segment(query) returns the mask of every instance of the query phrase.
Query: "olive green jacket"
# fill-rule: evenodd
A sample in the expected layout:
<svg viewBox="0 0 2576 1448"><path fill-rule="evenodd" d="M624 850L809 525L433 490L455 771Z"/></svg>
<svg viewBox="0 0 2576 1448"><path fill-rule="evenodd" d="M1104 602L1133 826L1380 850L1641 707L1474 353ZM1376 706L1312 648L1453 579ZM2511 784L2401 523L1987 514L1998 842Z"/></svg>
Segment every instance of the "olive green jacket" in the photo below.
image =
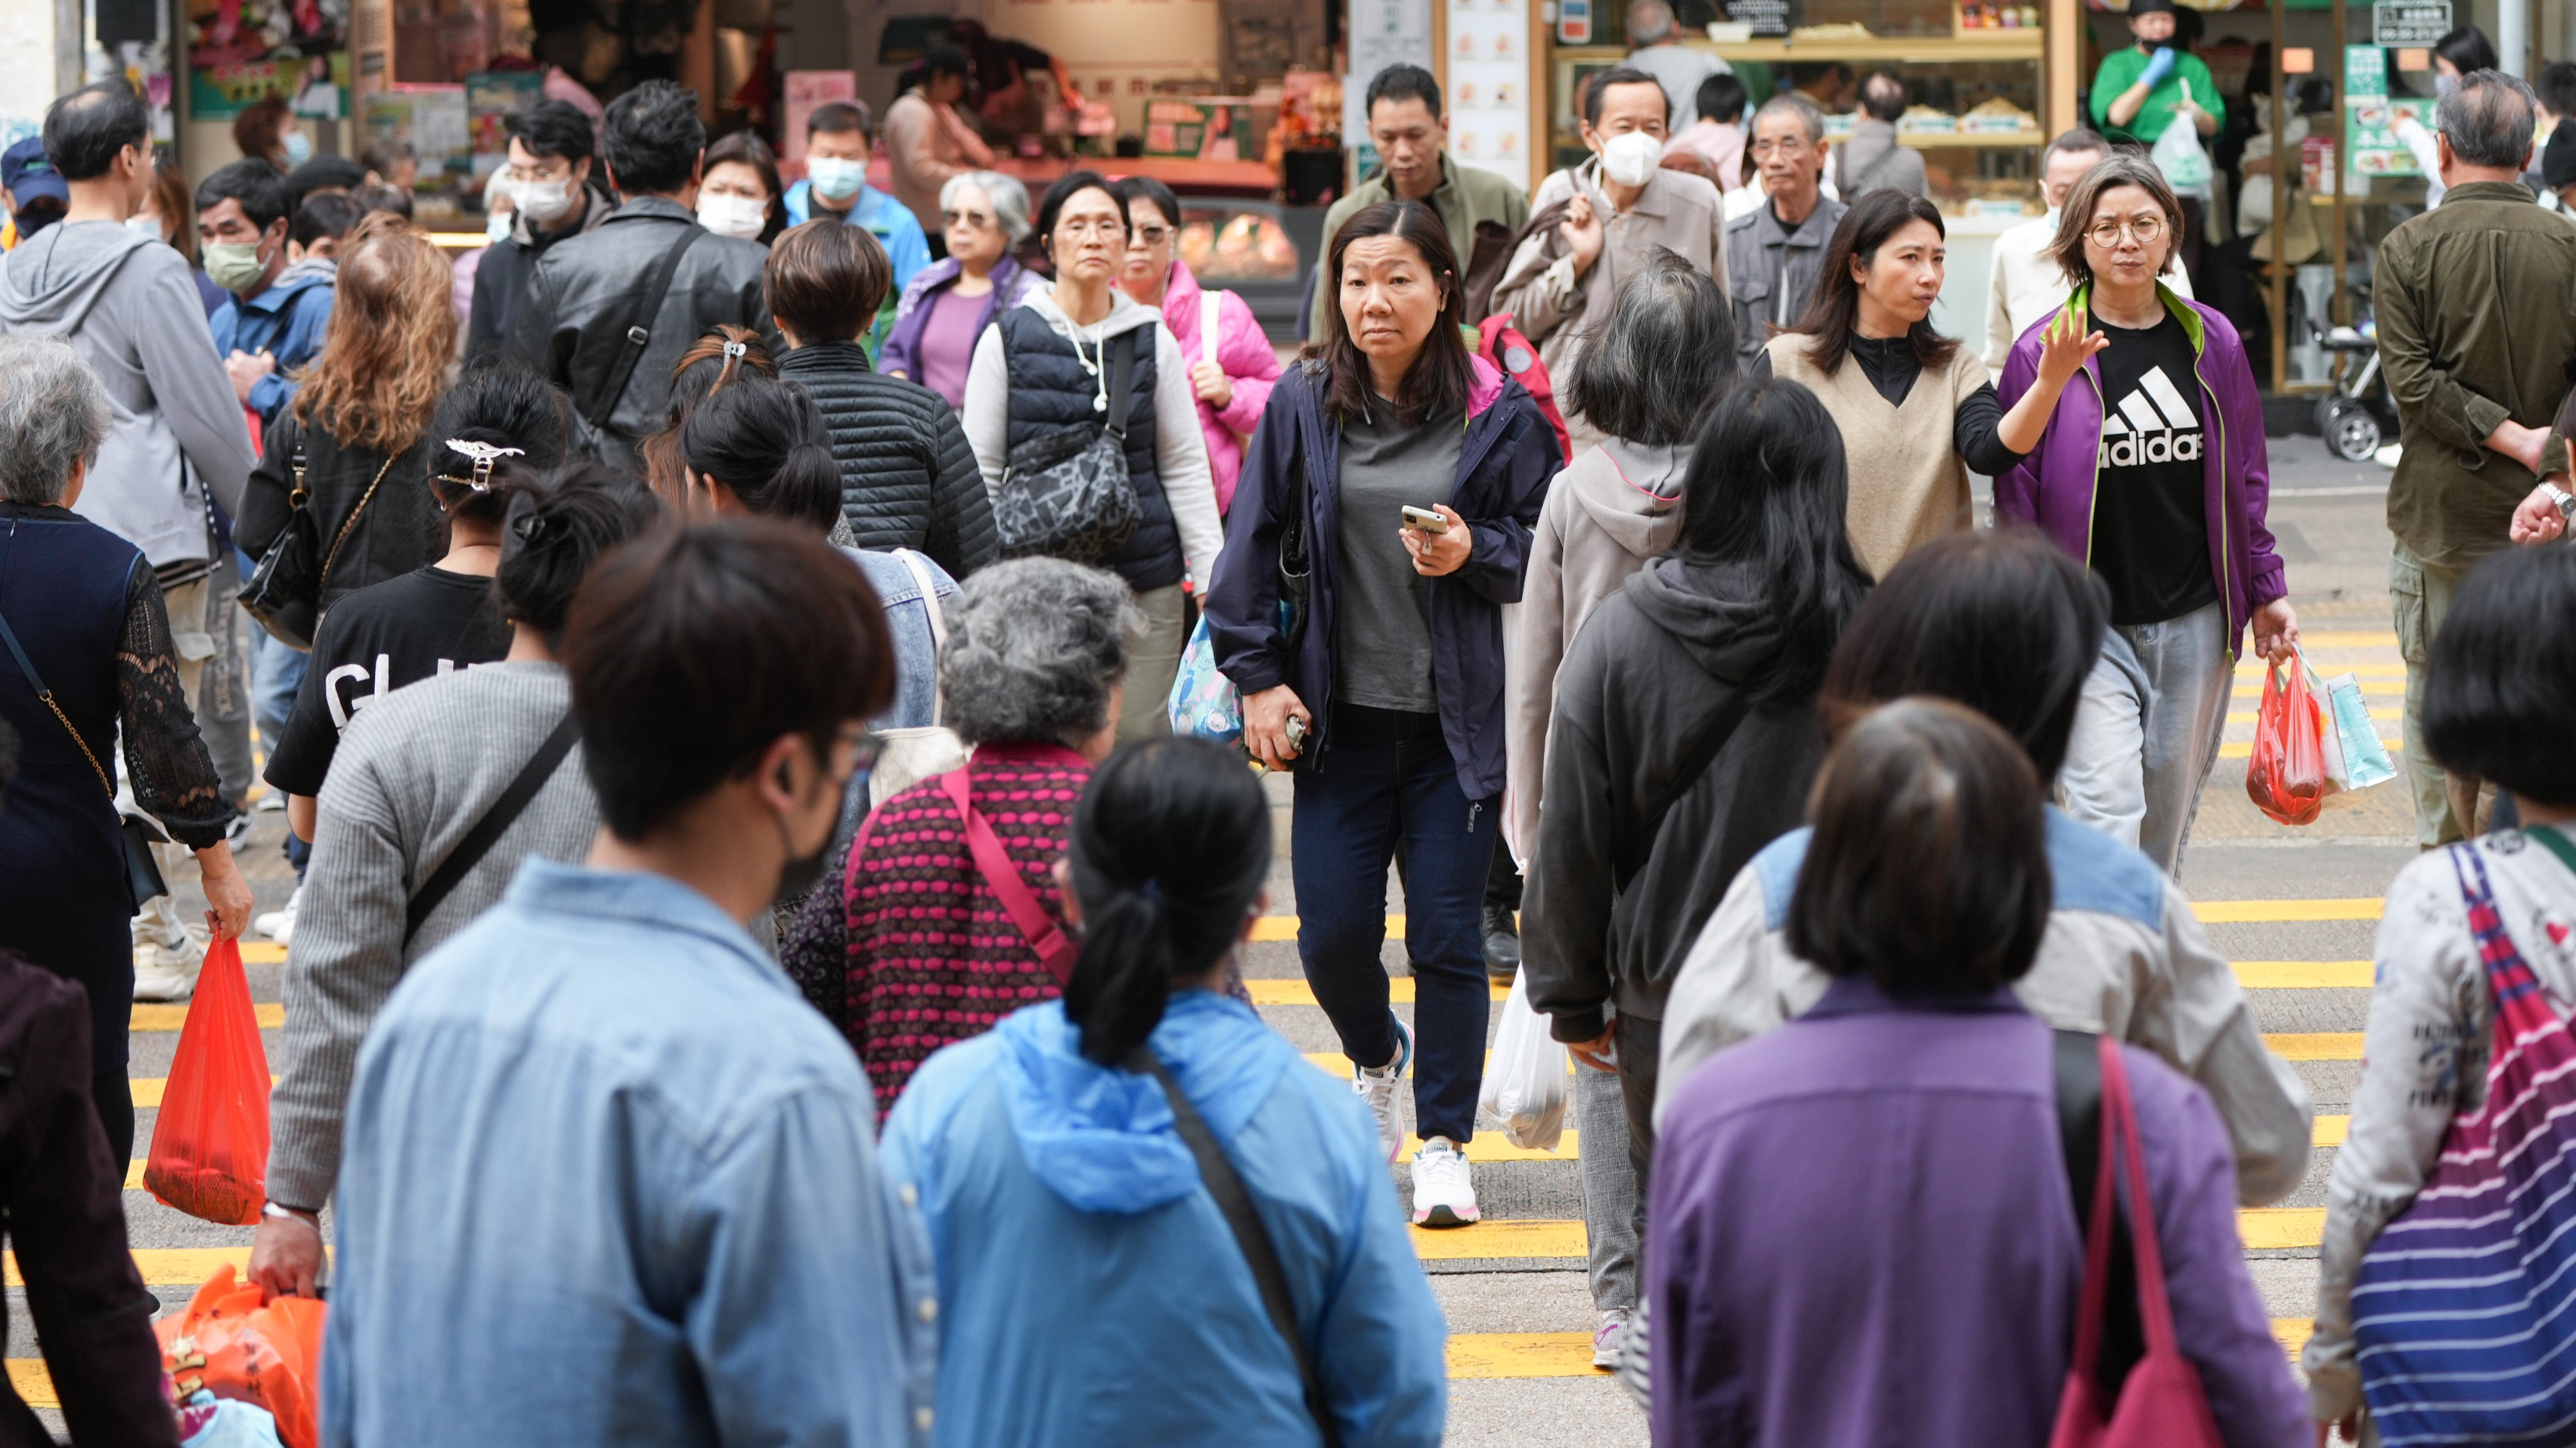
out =
<svg viewBox="0 0 2576 1448"><path fill-rule="evenodd" d="M1517 234L1531 211L1527 196L1508 179L1483 169L1456 165L1445 153L1441 156L1442 178L1427 200L1443 224L1462 272L1471 264L1474 230L1477 222L1492 221ZM1364 207L1395 198L1382 170L1362 181L1328 210L1317 260L1318 268L1329 265L1332 243L1345 221ZM1325 336L1333 289L1327 276L1317 278L1308 329L1308 339L1319 340Z"/></svg>
<svg viewBox="0 0 2576 1448"><path fill-rule="evenodd" d="M2549 429L2576 380L2576 230L2535 204L2532 192L2517 183L2475 182L2452 188L2439 207L2407 220L2388 234L2377 253L2373 291L2380 357L2403 424L2403 453L2388 489L2387 519L2393 534L2425 564L2459 570L2506 546L2511 513L2536 485L2537 476L2517 461L2486 449L2484 440L2502 420ZM2544 473L2567 467L2566 439L2553 435L2542 459Z"/></svg>

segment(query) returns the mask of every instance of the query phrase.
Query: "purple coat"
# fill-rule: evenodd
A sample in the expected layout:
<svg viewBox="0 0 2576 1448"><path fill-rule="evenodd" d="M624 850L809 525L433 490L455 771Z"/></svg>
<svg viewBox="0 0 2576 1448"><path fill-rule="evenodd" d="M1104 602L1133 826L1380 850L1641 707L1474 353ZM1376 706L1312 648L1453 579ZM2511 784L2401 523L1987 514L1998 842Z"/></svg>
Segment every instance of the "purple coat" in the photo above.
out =
<svg viewBox="0 0 2576 1448"><path fill-rule="evenodd" d="M920 382L917 352L929 316L931 297L955 283L963 268L955 257L945 257L916 273L899 300L895 319L879 356L877 371ZM989 273L993 286L975 326L976 337L1004 312L1023 303L1031 292L1047 283L1006 254Z"/></svg>
<svg viewBox="0 0 2576 1448"><path fill-rule="evenodd" d="M2083 1255L2059 1141L2050 1032L2007 992L1947 1007L1896 1004L1862 978L1838 980L1803 1018L1722 1051L1677 1085L1656 1149L1644 1291L1650 1304L1654 1441L1717 1448L1851 1448L1903 1441L1911 1448L2044 1448L2067 1368ZM2228 1448L2292 1448L2309 1435L2304 1402L2242 1257L2230 1141L2204 1093L2144 1050L2125 1046L2180 1347L2197 1370Z"/></svg>
<svg viewBox="0 0 2576 1448"><path fill-rule="evenodd" d="M2205 417L2214 419L2218 445L2205 450L2205 515L2220 522L2209 541L2212 570L2225 595L2231 652L2241 654L2243 634L2255 609L2287 595L2284 568L2266 524L2269 478L2262 406L2240 337L2222 314L2159 286L2158 295L2187 331L2197 357L2195 376ZM2069 381L2037 447L2017 466L1994 480L1996 522L2034 523L2070 554L2090 565L2097 468L2105 403L2098 359L2086 360L2079 379ZM2035 382L2043 331L2061 313L2051 313L2022 334L2009 353L1998 388L2001 405L2008 411ZM2064 308L2083 320L2090 285L2078 287Z"/></svg>

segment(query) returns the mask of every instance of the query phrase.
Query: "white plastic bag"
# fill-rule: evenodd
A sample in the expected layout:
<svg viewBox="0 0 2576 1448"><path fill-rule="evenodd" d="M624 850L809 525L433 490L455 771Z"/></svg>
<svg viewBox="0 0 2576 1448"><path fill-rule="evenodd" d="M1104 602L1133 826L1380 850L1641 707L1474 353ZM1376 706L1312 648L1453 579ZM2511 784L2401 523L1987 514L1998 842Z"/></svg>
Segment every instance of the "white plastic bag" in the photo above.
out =
<svg viewBox="0 0 2576 1448"><path fill-rule="evenodd" d="M2209 158L2199 141L2195 126L2187 117L2175 115L2154 144L2149 155L2177 195L2206 199L2210 196L2212 169ZM2192 100L2188 81L2182 83L2184 100Z"/></svg>
<svg viewBox="0 0 2576 1448"><path fill-rule="evenodd" d="M1503 1009L1494 1049L1481 1086L1479 1108L1484 1126L1500 1130L1513 1145L1527 1150L1554 1151L1560 1142L1565 1114L1570 1060L1567 1048L1550 1036L1548 1020L1529 1004L1525 975L1517 975Z"/></svg>

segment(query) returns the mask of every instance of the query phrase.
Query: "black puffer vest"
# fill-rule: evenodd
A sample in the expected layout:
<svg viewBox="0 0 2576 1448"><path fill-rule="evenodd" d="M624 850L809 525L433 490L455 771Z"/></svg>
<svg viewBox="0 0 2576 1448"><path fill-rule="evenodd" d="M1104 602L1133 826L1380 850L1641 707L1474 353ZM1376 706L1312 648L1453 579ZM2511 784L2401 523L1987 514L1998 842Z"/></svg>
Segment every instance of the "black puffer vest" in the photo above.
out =
<svg viewBox="0 0 2576 1448"><path fill-rule="evenodd" d="M1187 570L1169 504L1159 483L1155 426L1156 330L1152 321L1107 338L1107 348L1137 347L1126 446L1129 475L1140 506L1140 522L1126 544L1103 562L1139 593L1180 583ZM1103 382L1084 367L1085 356L1032 307L1022 306L1000 318L1009 361L1007 442L1015 450L1038 436L1077 422L1103 422L1103 413L1095 407Z"/></svg>

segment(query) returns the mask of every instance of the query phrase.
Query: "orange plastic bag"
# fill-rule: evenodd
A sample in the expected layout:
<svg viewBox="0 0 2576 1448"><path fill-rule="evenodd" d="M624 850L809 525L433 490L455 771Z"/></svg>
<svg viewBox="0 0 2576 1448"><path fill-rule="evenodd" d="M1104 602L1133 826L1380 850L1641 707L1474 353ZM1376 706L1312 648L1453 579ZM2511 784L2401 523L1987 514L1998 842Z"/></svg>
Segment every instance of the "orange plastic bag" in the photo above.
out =
<svg viewBox="0 0 2576 1448"><path fill-rule="evenodd" d="M238 1279L233 1265L221 1265L182 1311L154 1323L167 1371L182 1401L201 1388L215 1396L255 1404L271 1413L285 1448L317 1448L320 1381L318 1372L326 1313L323 1301L282 1296L262 1305L260 1288Z"/></svg>
<svg viewBox="0 0 2576 1448"><path fill-rule="evenodd" d="M2283 825L2299 826L2314 823L2331 788L2326 772L2319 714L2307 690L2304 668L2290 668L2286 690L2282 684L2283 671L2276 666L2268 669L2245 783L2250 798L2267 817Z"/></svg>
<svg viewBox="0 0 2576 1448"><path fill-rule="evenodd" d="M236 941L219 941L210 946L185 1021L154 1131L143 1185L161 1202L200 1219L226 1225L257 1225L263 1204L265 1163L269 1148L269 1070Z"/></svg>

